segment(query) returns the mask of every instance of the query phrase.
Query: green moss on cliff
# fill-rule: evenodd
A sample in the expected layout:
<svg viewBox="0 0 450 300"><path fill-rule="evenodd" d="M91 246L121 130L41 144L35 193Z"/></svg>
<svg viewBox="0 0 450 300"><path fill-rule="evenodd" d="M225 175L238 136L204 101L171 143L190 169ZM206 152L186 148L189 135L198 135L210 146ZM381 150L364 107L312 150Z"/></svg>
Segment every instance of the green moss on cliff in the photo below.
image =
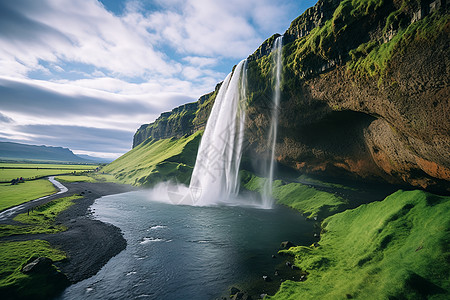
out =
<svg viewBox="0 0 450 300"><path fill-rule="evenodd" d="M378 75L383 76L388 65L394 54L403 51L413 42L421 41L433 42L449 25L450 19L450 15L437 12L419 21L413 23L404 29L400 28L398 32L388 42L372 40L366 43L362 44L357 48L349 52L351 59L347 65L349 69L361 75L366 73L370 76L374 76ZM402 10L398 10L389 15L384 31L391 27L391 24L403 19Z"/></svg>
<svg viewBox="0 0 450 300"><path fill-rule="evenodd" d="M449 268L450 222L448 216L450 205L450 197L443 197L420 191L398 191L380 202L376 202L337 214L326 219L323 223L323 230L318 247L295 247L283 252L295 256L295 264L309 273L307 280L303 282L286 281L282 284L278 293L269 299L342 299L348 298L361 299L448 299L450 293Z"/></svg>
<svg viewBox="0 0 450 300"><path fill-rule="evenodd" d="M141 186L139 185L151 186L159 182L172 179L177 180L182 183L188 183L195 160L198 147L202 132L199 131L192 135L178 139L174 138L157 140L149 139L144 142L102 169L102 171L106 172L115 176L119 182Z"/></svg>

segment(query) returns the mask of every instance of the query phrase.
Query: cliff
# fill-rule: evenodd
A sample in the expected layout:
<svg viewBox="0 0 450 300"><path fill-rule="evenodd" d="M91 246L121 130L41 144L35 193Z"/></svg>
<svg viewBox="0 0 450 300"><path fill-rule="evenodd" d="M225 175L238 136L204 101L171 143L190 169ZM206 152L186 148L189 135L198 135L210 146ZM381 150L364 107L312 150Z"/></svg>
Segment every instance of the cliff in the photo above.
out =
<svg viewBox="0 0 450 300"><path fill-rule="evenodd" d="M419 4L414 1L342 1L336 6L337 1L321 1L294 21L284 35L283 61L284 65L278 139L276 152L278 161L303 172L402 183L446 193L450 192L448 182L450 178L449 93L449 38L450 20L445 1L423 1ZM272 94L271 83L270 54L261 57L259 48L249 64L249 79L250 101L248 127L249 147L247 151L264 155L266 150L264 141L269 122L267 109ZM271 37L264 49L271 49ZM332 15L328 7L336 7Z"/></svg>
<svg viewBox="0 0 450 300"><path fill-rule="evenodd" d="M443 193L449 193L450 167L450 139L449 42L450 20L446 0L427 1L395 0L319 0L316 5L294 20L284 34L282 88L276 157L279 163L302 172L406 184ZM264 42L248 59L249 104L246 135L247 145L245 156L263 158L267 155L266 141L272 95L271 50L276 34ZM204 127L218 89L200 98L197 102L184 105L160 116L154 123L141 126L134 137L134 147L148 138L157 139L186 136ZM257 162L251 168L257 169Z"/></svg>
<svg viewBox="0 0 450 300"><path fill-rule="evenodd" d="M221 83L216 85L215 91L201 96L198 101L179 106L171 111L162 113L153 123L141 125L135 134L133 140L133 149L149 138L157 140L175 137L176 138L180 138L187 135L190 135L200 130L204 129L215 98L221 84Z"/></svg>

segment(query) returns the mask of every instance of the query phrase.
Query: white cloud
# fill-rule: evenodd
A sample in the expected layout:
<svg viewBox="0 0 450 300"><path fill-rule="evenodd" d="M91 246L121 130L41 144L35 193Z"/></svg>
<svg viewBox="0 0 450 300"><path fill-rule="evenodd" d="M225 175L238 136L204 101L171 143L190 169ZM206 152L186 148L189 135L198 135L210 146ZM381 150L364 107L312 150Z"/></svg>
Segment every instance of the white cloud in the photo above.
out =
<svg viewBox="0 0 450 300"><path fill-rule="evenodd" d="M72 147L76 150L117 154L131 144L132 133L143 123L150 123L162 112L191 101L210 91L231 71L232 63L244 58L253 52L263 40L276 31L285 30L291 18L285 16L292 12L294 0L232 0L224 1L202 0L158 0L151 2L152 7L157 6L157 10L148 11L144 0L127 1L125 12L113 14L96 0L24 0L0 1L0 121L2 125L0 139L21 141L67 142L56 146ZM112 135L123 131L127 133L117 135L127 140L112 139L108 142L83 145L83 136L92 131L89 141L95 141L94 133ZM63 135L65 129L69 134L73 141ZM111 147L94 150L94 146ZM51 125L59 130L53 130L45 125ZM113 143L119 143L121 147L112 147Z"/></svg>
<svg viewBox="0 0 450 300"><path fill-rule="evenodd" d="M7 61L16 61L30 70L37 68L40 61L54 62L67 61L80 63L105 69L115 74L131 77L154 75L170 75L180 71L180 66L162 53L153 49L153 45L149 35L143 29L139 30L135 23L129 22L132 18L119 18L106 10L96 0L74 1L39 1L39 5L29 5L36 1L26 1L16 0L3 3L1 9L14 12L14 15L4 18L0 23L5 28L1 33L12 38L0 40L0 56ZM7 70L23 75L23 67L13 71L10 66ZM15 32L5 32L11 27L16 28Z"/></svg>

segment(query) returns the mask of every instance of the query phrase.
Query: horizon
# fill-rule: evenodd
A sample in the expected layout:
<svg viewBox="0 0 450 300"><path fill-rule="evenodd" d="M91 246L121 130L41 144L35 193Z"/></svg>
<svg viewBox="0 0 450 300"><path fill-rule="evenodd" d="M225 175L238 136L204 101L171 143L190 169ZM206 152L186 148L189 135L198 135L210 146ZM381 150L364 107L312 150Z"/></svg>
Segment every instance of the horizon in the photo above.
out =
<svg viewBox="0 0 450 300"><path fill-rule="evenodd" d="M269 0L241 2L237 0L220 3L209 1L147 1L143 0L111 1L54 2L50 0L37 3L33 1L22 0L11 2L0 2L0 45L0 101L2 108L0 112L0 141L68 148L76 154L115 159L131 149L133 136L140 125L153 122L161 113L183 104L195 101L201 96L214 90L215 85L224 79L234 65L255 51L264 40L276 33L283 33L294 19L317 1Z"/></svg>

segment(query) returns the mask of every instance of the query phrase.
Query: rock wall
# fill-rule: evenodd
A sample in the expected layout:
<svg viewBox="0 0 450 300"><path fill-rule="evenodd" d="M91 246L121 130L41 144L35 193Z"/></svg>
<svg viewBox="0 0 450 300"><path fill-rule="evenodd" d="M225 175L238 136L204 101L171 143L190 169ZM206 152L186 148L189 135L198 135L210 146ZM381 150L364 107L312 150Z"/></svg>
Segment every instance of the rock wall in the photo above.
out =
<svg viewBox="0 0 450 300"><path fill-rule="evenodd" d="M290 28L284 33L282 93L279 118L279 134L276 147L277 162L303 172L411 185L442 193L450 193L450 118L449 49L450 19L446 0L429 1L393 0L375 1L357 0L351 1L319 0L317 4L292 22ZM274 40L280 35L275 34L264 42L248 59L249 101L246 136L247 142L244 161L266 158L268 151L266 142L272 101L271 51ZM154 123L141 126L135 136L134 147L149 137L156 138L180 137L203 128L220 85L214 91L200 98L198 102L182 106L162 115Z"/></svg>
<svg viewBox="0 0 450 300"><path fill-rule="evenodd" d="M184 136L192 134L199 130L203 129L206 123L216 95L220 87L221 83L216 86L215 91L201 96L198 101L179 106L175 108L171 111L162 113L153 123L141 125L141 126L136 132L133 139L133 149L150 137L157 140L162 139L175 137L176 138L180 138Z"/></svg>
<svg viewBox="0 0 450 300"><path fill-rule="evenodd" d="M283 83L280 109L279 132L276 153L278 162L303 172L340 177L352 177L364 180L376 180L399 184L406 184L442 193L450 193L450 124L449 43L450 23L445 1L439 0L408 4L384 1L380 6L353 20L340 11L346 11L342 3L333 15L323 5L330 2L333 8L336 2L321 1L294 22L285 34ZM258 57L249 64L250 91L251 99L247 132L249 157L265 156L267 152L265 141L269 124L269 110L272 92L271 88L261 88L264 82L271 86L271 74L265 70L270 62L259 49L253 56ZM377 61L365 68L364 62L370 59L370 49L361 55L359 48L370 44L377 52L386 49L387 61ZM345 30L336 30L336 22L339 18L347 22ZM332 35L333 47L326 49L326 35ZM414 32L410 25L417 22L418 27ZM431 28L437 24L441 24L438 31ZM271 39L265 42L270 45Z"/></svg>

